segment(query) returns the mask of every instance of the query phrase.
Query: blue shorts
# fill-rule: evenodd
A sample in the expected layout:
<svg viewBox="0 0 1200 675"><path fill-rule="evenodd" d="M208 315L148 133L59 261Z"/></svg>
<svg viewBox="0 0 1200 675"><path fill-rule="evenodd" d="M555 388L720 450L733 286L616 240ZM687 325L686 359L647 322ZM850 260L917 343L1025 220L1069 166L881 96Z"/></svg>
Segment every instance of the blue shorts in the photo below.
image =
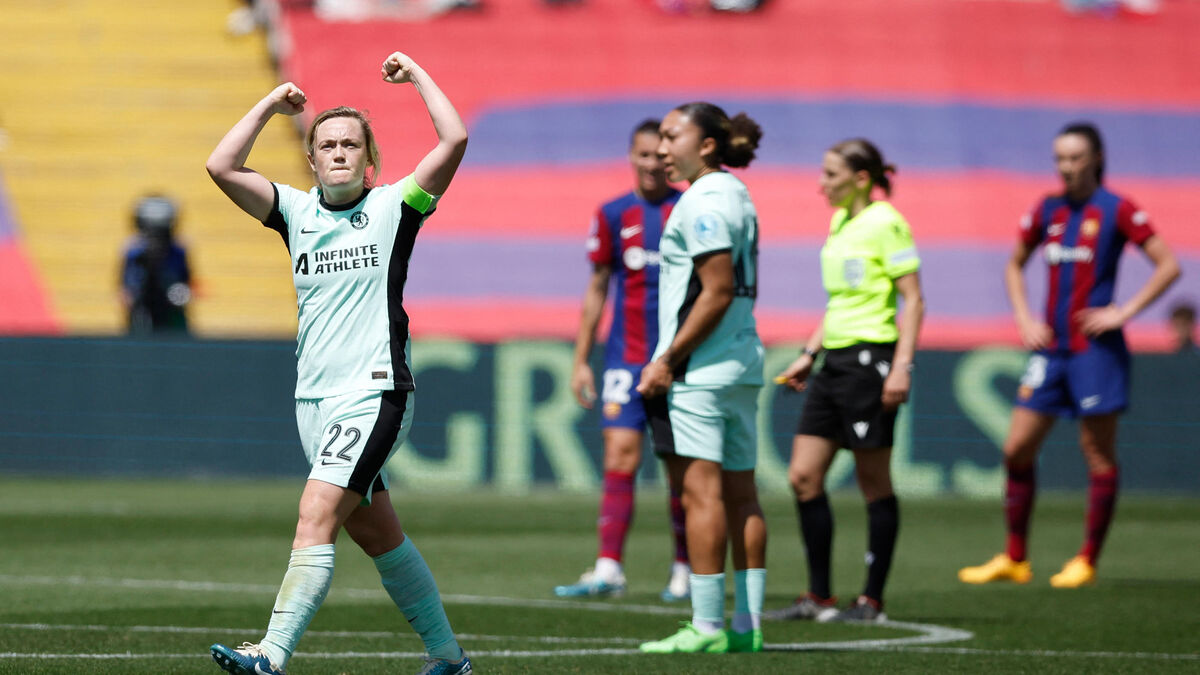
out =
<svg viewBox="0 0 1200 675"><path fill-rule="evenodd" d="M602 428L629 428L640 432L645 429L647 422L646 412L642 396L636 390L643 366L617 362L607 363L603 373L601 397L601 418Z"/></svg>
<svg viewBox="0 0 1200 675"><path fill-rule="evenodd" d="M1021 379L1016 398L1017 405L1048 415L1075 417L1103 415L1123 411L1128 407L1130 374L1130 355L1124 344L1108 345L1092 341L1087 350L1078 353L1040 351L1031 355L1026 371Z"/></svg>

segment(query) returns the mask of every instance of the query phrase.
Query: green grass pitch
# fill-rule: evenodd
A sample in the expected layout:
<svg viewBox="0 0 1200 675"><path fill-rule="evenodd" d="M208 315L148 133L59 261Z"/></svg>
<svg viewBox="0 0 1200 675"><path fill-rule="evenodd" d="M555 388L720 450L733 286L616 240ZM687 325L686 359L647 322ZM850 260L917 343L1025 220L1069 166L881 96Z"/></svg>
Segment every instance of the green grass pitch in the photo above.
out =
<svg viewBox="0 0 1200 675"><path fill-rule="evenodd" d="M965 587L954 578L957 567L981 562L1001 548L1003 537L1000 504L953 499L901 501L901 534L887 597L887 612L902 627L766 623L767 653L737 655L651 656L629 653L639 641L667 636L690 610L658 601L670 559L665 495L648 489L639 493L637 517L627 550L628 595L616 600L565 602L552 598L552 586L574 580L594 556L596 497L545 492L520 497L485 494L394 494L403 523L433 568L454 627L480 673L1043 672L1200 672L1200 499L1123 495L1095 586L1077 590L1052 590L1046 580L1079 547L1084 501L1082 495L1044 495L1038 501L1030 546L1036 579L1026 586ZM0 481L0 673L217 673L206 651L211 642L241 643L260 639L287 560L301 482L57 481L8 477ZM383 592L371 562L344 536L340 541L333 589L289 666L290 674L363 674L416 672L422 645ZM794 510L787 499L765 502L769 526L767 608L782 606L803 589L804 573ZM864 579L865 509L856 493L835 496L835 592L852 599Z"/></svg>

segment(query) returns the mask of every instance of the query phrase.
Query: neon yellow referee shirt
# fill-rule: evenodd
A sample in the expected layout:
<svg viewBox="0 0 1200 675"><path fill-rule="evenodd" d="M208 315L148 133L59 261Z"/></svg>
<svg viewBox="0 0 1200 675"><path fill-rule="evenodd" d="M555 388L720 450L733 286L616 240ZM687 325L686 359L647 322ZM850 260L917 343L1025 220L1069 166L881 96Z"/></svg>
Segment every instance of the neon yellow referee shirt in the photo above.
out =
<svg viewBox="0 0 1200 675"><path fill-rule="evenodd" d="M851 219L845 209L840 209L833 214L829 235L820 254L823 285L829 297L823 323L824 331L823 347L827 349L844 348L860 342L887 343L898 339L898 331L895 321L897 298L894 280L919 269L920 263L909 226L901 214L889 202L876 200Z"/></svg>

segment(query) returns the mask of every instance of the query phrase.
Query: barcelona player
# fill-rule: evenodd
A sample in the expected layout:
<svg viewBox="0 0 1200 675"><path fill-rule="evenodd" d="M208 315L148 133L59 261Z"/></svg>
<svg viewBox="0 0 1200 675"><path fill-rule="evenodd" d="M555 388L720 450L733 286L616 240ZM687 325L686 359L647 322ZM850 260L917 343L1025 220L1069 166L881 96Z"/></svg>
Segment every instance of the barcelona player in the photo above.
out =
<svg viewBox="0 0 1200 675"><path fill-rule="evenodd" d="M1025 546L1035 495L1035 462L1041 445L1059 415L1079 418L1079 443L1089 471L1089 489L1084 542L1078 552L1049 582L1056 588L1073 588L1095 582L1096 564L1115 509L1119 472L1116 456L1117 417L1127 406L1131 359L1121 327L1162 294L1180 275L1179 265L1165 241L1155 233L1145 211L1104 187L1105 156L1101 133L1090 123L1066 125L1053 141L1054 158L1064 187L1062 193L1044 198L1022 222L1019 241L1005 269L1005 283L1022 340L1033 351L1019 388L1004 449L1007 478L1004 505L1008 532L1006 551L983 565L960 569L959 580L973 585L1005 580L1025 584L1033 577ZM1127 242L1138 245L1154 267L1151 276L1123 305L1114 303L1118 260ZM1029 309L1021 270L1039 245L1049 268L1049 290L1044 319L1036 319Z"/></svg>
<svg viewBox="0 0 1200 675"><path fill-rule="evenodd" d="M603 493L597 525L599 549L595 566L585 572L577 583L555 587L559 597L618 595L624 591L623 550L634 512L635 477L641 461L647 416L636 385L658 339L658 290L659 240L665 223L681 193L669 185L662 160L658 156L659 120L647 119L631 135L629 158L637 180L634 190L602 205L595 216L587 243L588 254L593 270L584 298L575 351L572 387L579 404L591 409L596 399L595 379L588 360L611 280L615 291L613 320L606 346L601 396L604 451ZM670 511L675 543L675 554L667 586L660 597L667 602L687 598L689 569L681 501L677 485L670 489Z"/></svg>

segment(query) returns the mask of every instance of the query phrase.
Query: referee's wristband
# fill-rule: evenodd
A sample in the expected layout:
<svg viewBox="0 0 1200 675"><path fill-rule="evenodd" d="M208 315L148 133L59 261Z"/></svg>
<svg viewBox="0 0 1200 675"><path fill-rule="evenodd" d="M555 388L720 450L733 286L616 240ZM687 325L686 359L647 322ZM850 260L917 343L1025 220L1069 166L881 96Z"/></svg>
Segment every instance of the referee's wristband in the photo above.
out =
<svg viewBox="0 0 1200 675"><path fill-rule="evenodd" d="M802 350L802 355L806 355L810 357L815 358L819 353L821 349L812 349L806 345Z"/></svg>

